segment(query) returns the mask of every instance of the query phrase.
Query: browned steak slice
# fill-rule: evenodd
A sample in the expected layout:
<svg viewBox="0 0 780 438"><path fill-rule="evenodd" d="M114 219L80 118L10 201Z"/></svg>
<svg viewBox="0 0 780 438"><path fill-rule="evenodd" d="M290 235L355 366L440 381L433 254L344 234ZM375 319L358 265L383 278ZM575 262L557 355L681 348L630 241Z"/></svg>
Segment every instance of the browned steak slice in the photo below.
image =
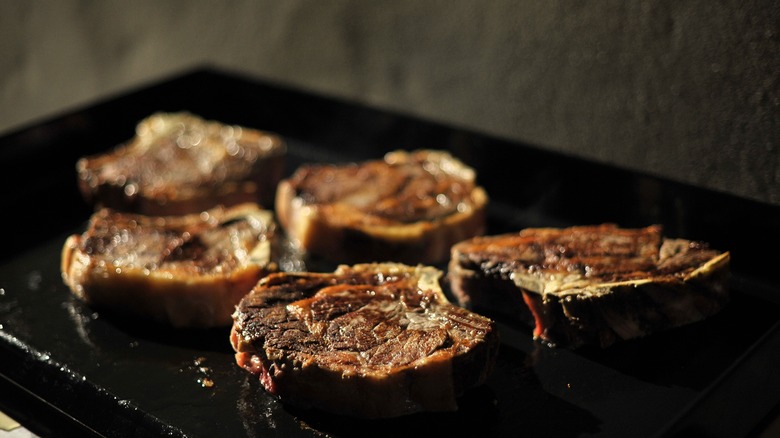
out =
<svg viewBox="0 0 780 438"><path fill-rule="evenodd" d="M75 295L97 308L104 308L149 318L178 327L198 327L229 326L232 321L231 315L240 299L265 275L277 269L272 242L275 230L272 213L258 208L257 204L242 204L227 208L217 208L197 214L167 217L153 217L101 209L92 215L88 228L84 233L70 236L63 247L61 266L63 279Z"/></svg>
<svg viewBox="0 0 780 438"><path fill-rule="evenodd" d="M638 229L623 229L611 224L583 226L560 229L546 228L526 229L517 233L473 238L452 247L448 278L454 294L462 305L490 314L499 313L534 322L534 337L552 345L574 347L589 344L605 347L618 340L633 338L700 320L719 311L728 300L729 253L710 249L705 243L663 238L661 227L654 226Z"/></svg>
<svg viewBox="0 0 780 438"><path fill-rule="evenodd" d="M469 388L481 384L492 370L498 347L498 332L492 321L448 302L439 286L440 271L430 267L389 264L363 264L352 266L341 265L334 273L278 273L264 278L253 291L241 301L235 313L231 339L238 364L258 376L266 390L289 404L340 414L366 418L394 417L421 411L449 411L457 409L457 397Z"/></svg>
<svg viewBox="0 0 780 438"><path fill-rule="evenodd" d="M290 237L308 253L341 263L388 261L429 264L447 262L450 248L455 242L484 233L487 195L476 183L475 171L444 151L421 150L412 152L398 151L387 154L384 159L340 165L304 165L289 178L280 182L275 205L280 223Z"/></svg>
<svg viewBox="0 0 780 438"><path fill-rule="evenodd" d="M138 123L134 138L106 153L82 158L77 164L79 188L86 200L96 205L117 210L152 215L174 215L195 213L220 205L228 206L246 202L254 202L268 207L272 206L277 184L283 176L286 147L282 139L275 135L253 129L206 120L188 113L156 113Z"/></svg>

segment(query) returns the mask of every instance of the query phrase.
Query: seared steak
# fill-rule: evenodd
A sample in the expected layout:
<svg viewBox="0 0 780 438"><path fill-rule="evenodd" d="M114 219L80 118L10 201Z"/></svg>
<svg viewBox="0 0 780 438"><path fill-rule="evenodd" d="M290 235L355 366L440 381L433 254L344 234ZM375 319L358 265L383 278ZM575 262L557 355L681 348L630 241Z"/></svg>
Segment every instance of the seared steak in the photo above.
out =
<svg viewBox="0 0 780 438"><path fill-rule="evenodd" d="M173 215L195 213L220 205L228 206L246 202L255 202L268 207L272 204L276 187L284 172L285 145L280 137L252 129L205 120L187 113L157 113L141 121L138 125L133 139L109 152L79 160L77 164L79 189L88 202L117 210L152 215Z"/></svg>
<svg viewBox="0 0 780 438"><path fill-rule="evenodd" d="M457 409L457 397L469 388L481 384L492 370L498 347L498 332L492 321L448 302L437 283L442 273L435 268L394 264L364 264L352 266L341 265L334 273L276 273L261 280L255 289L240 302L235 313L231 339L238 365L257 375L268 392L293 405L315 408L333 413L368 418L394 417L421 411L448 411Z"/></svg>
<svg viewBox="0 0 780 438"><path fill-rule="evenodd" d="M281 182L277 191L276 210L280 223L294 241L308 253L341 263L385 261L431 264L447 261L450 247L457 242L484 232L486 192L475 184L475 171L445 152L424 150L413 152L398 151L387 154L384 159L343 165L306 165L298 169L293 176Z"/></svg>
<svg viewBox="0 0 780 438"><path fill-rule="evenodd" d="M557 229L547 228L522 230L518 233L474 238L453 246L448 276L453 291L462 305L491 314L499 313L534 323L534 337L551 345L576 347L587 344L605 347L618 340L633 338L700 320L719 311L728 300L729 253L710 249L704 243L663 237L661 227L655 226L639 229L622 229L610 224Z"/></svg>
<svg viewBox="0 0 780 438"><path fill-rule="evenodd" d="M199 214L167 217L152 217L100 209L91 217L88 228L83 234L69 236L63 248L61 267L63 279L75 295L93 306L146 317L178 327L197 327L228 326L236 304L263 276L277 269L271 252L275 226L271 212L259 209L256 204L242 204L228 208L216 208Z"/></svg>

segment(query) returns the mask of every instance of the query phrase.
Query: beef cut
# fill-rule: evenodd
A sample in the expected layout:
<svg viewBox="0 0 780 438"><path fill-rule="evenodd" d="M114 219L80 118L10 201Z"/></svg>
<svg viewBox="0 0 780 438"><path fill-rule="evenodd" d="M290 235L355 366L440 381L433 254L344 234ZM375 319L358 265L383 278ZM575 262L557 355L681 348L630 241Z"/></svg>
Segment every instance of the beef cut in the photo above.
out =
<svg viewBox="0 0 780 438"><path fill-rule="evenodd" d="M70 236L63 247L61 265L63 280L75 295L94 307L152 319L178 327L199 327L230 326L235 306L244 295L250 291L260 278L277 269L274 240L275 226L271 212L259 208L256 204L248 203L227 208L219 207L196 214L180 216L156 217L119 212L104 208L93 213L86 232Z"/></svg>
<svg viewBox="0 0 780 438"><path fill-rule="evenodd" d="M498 333L493 321L448 302L439 285L440 271L431 267L386 263L378 264L341 265L334 273L275 273L261 280L255 289L240 302L235 313L231 339L238 365L257 375L267 391L292 405L362 418L389 418L422 411L449 411L457 409L457 398L466 390L482 383L492 370L498 350Z"/></svg>
<svg viewBox="0 0 780 438"><path fill-rule="evenodd" d="M377 262L390 261L412 264L436 264L448 260L450 248L455 242L484 233L487 195L476 183L475 171L444 151L420 150L415 152L397 151L386 154L384 159L338 165L303 165L291 176L280 183L275 204L280 224L291 238L307 253L341 263Z"/></svg>
<svg viewBox="0 0 780 438"><path fill-rule="evenodd" d="M271 208L278 182L283 177L286 152L285 142L277 135L245 127L224 124L216 121L208 121L189 113L155 113L138 123L134 138L108 152L80 159L77 163L78 181L81 193L89 203L117 210L152 215L175 215L196 213L219 205L228 206L252 201Z"/></svg>
<svg viewBox="0 0 780 438"><path fill-rule="evenodd" d="M625 230L612 224L563 228L528 228L517 233L478 237L458 243L452 249L447 280L461 305L495 316L502 315L533 324L535 338L551 345L574 347L585 345L608 346L619 340L634 338L701 320L720 311L729 299L728 283L730 253L709 248L705 243L679 239L663 238L661 226Z"/></svg>

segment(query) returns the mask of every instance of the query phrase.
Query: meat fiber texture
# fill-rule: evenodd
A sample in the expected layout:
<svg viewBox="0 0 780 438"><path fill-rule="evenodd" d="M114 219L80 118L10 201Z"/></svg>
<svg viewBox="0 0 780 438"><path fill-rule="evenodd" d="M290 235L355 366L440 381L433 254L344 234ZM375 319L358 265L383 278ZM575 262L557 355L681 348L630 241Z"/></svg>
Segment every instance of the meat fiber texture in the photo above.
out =
<svg viewBox="0 0 780 438"><path fill-rule="evenodd" d="M158 217L118 212L104 208L93 213L86 232L68 237L62 251L61 269L64 282L76 296L94 307L169 324L175 327L205 327L230 326L235 305L264 276L277 270L274 240L276 226L270 211L260 209L257 204L249 203L226 208L219 207L193 215Z"/></svg>
<svg viewBox="0 0 780 438"><path fill-rule="evenodd" d="M462 240L485 232L485 210L488 200L486 192L476 184L476 172L445 151L419 150L414 152L397 151L386 154L385 159L337 165L305 165L279 184L275 204L279 222L293 241L308 254L340 263L354 263L391 261L409 264L429 264L446 263L451 245Z"/></svg>
<svg viewBox="0 0 780 438"><path fill-rule="evenodd" d="M618 341L640 337L659 331L699 321L720 311L729 299L728 283L730 254L709 248L707 244L683 239L663 238L661 226L625 230L612 224L563 228L533 228L510 234L476 237L453 246L447 279L460 304L490 315L502 315L532 324L534 337L552 346L578 347L588 345L606 347Z"/></svg>
<svg viewBox="0 0 780 438"><path fill-rule="evenodd" d="M286 145L282 138L274 134L244 127L205 120L188 112L175 113L156 113L139 122L132 139L108 152L80 159L77 163L79 189L86 201L100 207L150 215L179 215L196 213L220 205L229 206L247 202L254 202L264 206L272 206L277 185L283 176L286 153Z"/></svg>
<svg viewBox="0 0 780 438"><path fill-rule="evenodd" d="M457 398L468 389L481 384L492 371L498 349L498 333L493 321L448 302L438 285L442 272L431 267L384 264L341 265L334 273L280 273L267 276L237 307L231 337L238 364L259 377L265 389L291 405L361 418L388 418L424 411L451 411L457 409Z"/></svg>

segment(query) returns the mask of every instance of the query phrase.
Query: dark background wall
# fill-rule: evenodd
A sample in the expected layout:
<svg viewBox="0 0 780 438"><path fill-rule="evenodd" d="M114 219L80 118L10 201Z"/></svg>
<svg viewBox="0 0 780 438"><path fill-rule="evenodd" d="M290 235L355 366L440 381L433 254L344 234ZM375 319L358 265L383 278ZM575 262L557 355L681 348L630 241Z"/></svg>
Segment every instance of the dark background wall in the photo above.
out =
<svg viewBox="0 0 780 438"><path fill-rule="evenodd" d="M66 0L54 2L0 2L0 134L198 64L208 63L279 83L399 111L493 135L774 204L780 205L780 3L771 0L603 1L544 0L532 1L262 1L240 0L213 2L156 1L112 2Z"/></svg>

